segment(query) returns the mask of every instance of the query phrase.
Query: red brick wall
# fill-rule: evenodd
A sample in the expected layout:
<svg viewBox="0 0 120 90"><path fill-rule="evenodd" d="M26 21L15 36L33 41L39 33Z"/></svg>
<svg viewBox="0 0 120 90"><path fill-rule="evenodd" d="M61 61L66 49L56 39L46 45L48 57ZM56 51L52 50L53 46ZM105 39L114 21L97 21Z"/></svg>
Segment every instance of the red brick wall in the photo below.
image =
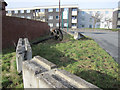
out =
<svg viewBox="0 0 120 90"><path fill-rule="evenodd" d="M9 47L14 45L13 42L17 43L18 39L21 38L29 38L27 39L32 40L47 34L49 33L49 28L48 24L43 22L31 20L25 19L14 17L12 17L4 16L2 20L3 20L2 23L2 47L4 48Z"/></svg>

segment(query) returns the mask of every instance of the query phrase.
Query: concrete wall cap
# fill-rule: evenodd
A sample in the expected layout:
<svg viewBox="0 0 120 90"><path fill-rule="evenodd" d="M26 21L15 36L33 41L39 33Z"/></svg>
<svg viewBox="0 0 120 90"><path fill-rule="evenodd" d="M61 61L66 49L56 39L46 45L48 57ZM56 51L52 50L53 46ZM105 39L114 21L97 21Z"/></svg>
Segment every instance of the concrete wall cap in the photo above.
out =
<svg viewBox="0 0 120 90"><path fill-rule="evenodd" d="M33 60L47 69L50 70L57 67L56 65L43 58L39 56L36 56L32 59L35 59Z"/></svg>

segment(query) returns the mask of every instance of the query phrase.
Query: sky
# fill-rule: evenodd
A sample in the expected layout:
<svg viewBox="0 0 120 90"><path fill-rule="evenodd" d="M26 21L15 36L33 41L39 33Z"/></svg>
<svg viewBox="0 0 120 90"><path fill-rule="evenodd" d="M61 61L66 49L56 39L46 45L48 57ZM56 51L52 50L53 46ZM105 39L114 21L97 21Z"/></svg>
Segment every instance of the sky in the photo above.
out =
<svg viewBox="0 0 120 90"><path fill-rule="evenodd" d="M120 0L61 0L61 5L74 4L78 4L79 6L79 8L83 9L92 8L90 9L95 8L117 8L118 4L118 3ZM7 8L21 8L30 7L41 6L54 5L58 5L59 4L59 0L5 0L8 4Z"/></svg>

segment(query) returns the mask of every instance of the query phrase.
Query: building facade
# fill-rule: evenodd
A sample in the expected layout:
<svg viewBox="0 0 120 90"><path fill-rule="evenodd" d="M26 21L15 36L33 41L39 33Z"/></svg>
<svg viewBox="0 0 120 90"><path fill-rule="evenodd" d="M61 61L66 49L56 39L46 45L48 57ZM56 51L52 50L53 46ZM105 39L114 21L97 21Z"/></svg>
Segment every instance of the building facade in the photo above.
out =
<svg viewBox="0 0 120 90"><path fill-rule="evenodd" d="M7 9L7 14L5 15L10 16L11 16L23 18L32 19L40 21L47 22L51 28L58 27L59 27L59 6L48 6L46 7L42 7L26 8L11 9ZM65 6L61 6L61 27L66 28L64 27L74 28L78 28L78 18L77 20L78 16L78 5L63 5Z"/></svg>
<svg viewBox="0 0 120 90"><path fill-rule="evenodd" d="M113 10L115 9L80 9L78 15L79 13L78 25L79 23L78 27L81 28L100 28L111 29L112 28L112 24Z"/></svg>
<svg viewBox="0 0 120 90"><path fill-rule="evenodd" d="M118 3L118 8L115 9L113 13L113 29L117 29L115 28L119 29L120 27L120 0Z"/></svg>
<svg viewBox="0 0 120 90"><path fill-rule="evenodd" d="M66 28L66 27L71 28L100 28L109 29L120 28L120 1L117 9L79 9L79 6L77 5L62 5L61 8L61 27ZM59 6L43 6L41 7L25 8L8 9L7 10L7 16L11 16L23 18L32 19L40 21L47 22L51 28L59 27Z"/></svg>

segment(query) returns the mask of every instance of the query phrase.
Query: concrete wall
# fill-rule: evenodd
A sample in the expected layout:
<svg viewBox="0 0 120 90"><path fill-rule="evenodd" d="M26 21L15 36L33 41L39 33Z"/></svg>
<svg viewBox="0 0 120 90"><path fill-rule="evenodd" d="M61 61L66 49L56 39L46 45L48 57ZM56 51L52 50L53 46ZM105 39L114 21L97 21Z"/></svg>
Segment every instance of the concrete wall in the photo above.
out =
<svg viewBox="0 0 120 90"><path fill-rule="evenodd" d="M13 46L13 42L16 43L17 43L18 39L21 38L29 38L27 39L32 40L47 34L49 33L49 27L47 23L38 21L31 20L25 19L15 17L11 17L5 16L1 18L3 19L2 23L2 44L3 48L7 48L8 47Z"/></svg>
<svg viewBox="0 0 120 90"><path fill-rule="evenodd" d="M55 64L54 66L54 64L39 56L35 56L32 60L24 61L23 64L23 74L24 88L72 88L73 90L77 88L84 88L99 89L98 87L82 79L81 78L74 75L64 70L57 69Z"/></svg>
<svg viewBox="0 0 120 90"><path fill-rule="evenodd" d="M32 49L29 42L27 38L23 39L24 38L19 38L19 39L16 50L16 62L17 66L16 64L17 68L17 70L20 74L22 71L22 62L26 60L31 60L32 58Z"/></svg>

